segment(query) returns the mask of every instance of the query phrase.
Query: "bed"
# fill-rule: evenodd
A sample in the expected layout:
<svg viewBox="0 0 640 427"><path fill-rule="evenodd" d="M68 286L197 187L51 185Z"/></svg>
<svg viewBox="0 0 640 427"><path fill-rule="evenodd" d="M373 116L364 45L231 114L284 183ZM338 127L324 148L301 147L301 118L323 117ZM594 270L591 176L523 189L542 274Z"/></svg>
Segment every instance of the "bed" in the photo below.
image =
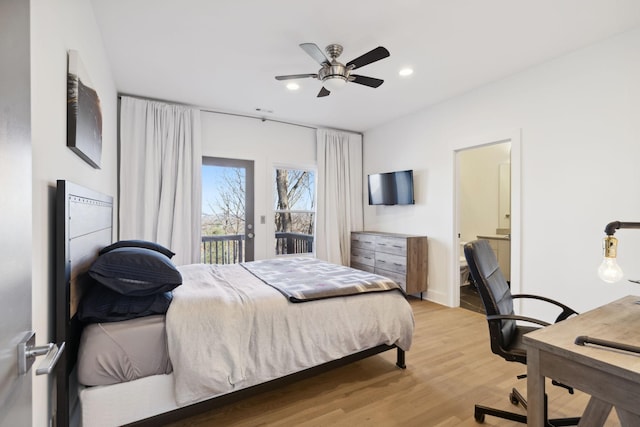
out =
<svg viewBox="0 0 640 427"><path fill-rule="evenodd" d="M56 330L58 342L66 342L68 350L61 359L57 374L57 425L109 426L114 425L155 425L170 422L238 400L250 395L392 349L397 349L397 366L405 368L405 350L409 350L413 328L412 311L403 294L392 289L381 289L358 296L328 296L300 289L294 282L289 289L279 284L299 275L290 269L279 271L281 261L267 261L230 266L192 265L179 267L184 283L173 291L173 300L166 315L151 315L122 322L90 324L84 328L76 315L82 290L88 286L87 272L100 250L112 243L113 202L111 198L66 181L58 181L57 202L57 251ZM134 344L127 352L139 359L137 365L123 372L94 367L92 360L105 360L106 348L99 346L114 340ZM304 269L339 268L316 260L299 258L296 262ZM147 343L138 336L156 337ZM243 302L240 306L229 303L230 299ZM102 343L95 347L88 346L87 341ZM217 350L218 342L230 343ZM117 349L110 357L118 359ZM139 329L143 335L131 335Z"/></svg>

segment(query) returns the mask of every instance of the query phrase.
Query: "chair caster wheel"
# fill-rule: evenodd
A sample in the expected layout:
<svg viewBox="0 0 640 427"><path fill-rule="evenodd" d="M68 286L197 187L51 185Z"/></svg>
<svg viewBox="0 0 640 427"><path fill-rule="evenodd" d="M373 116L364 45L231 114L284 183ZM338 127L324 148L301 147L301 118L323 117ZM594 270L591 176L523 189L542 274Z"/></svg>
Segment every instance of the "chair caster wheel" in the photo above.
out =
<svg viewBox="0 0 640 427"><path fill-rule="evenodd" d="M509 395L509 399L512 404L514 405L518 405L519 403L519 401L513 393L510 393Z"/></svg>

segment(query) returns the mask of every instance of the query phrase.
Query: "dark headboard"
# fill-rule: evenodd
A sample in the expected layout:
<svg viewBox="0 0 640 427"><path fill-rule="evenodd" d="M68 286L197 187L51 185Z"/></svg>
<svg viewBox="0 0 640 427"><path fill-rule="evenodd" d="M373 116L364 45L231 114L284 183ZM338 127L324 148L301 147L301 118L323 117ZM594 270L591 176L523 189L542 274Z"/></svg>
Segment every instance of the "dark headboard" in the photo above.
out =
<svg viewBox="0 0 640 427"><path fill-rule="evenodd" d="M66 348L57 365L56 382L57 395L56 426L78 425L79 405L74 370L82 326L75 315L88 276L87 271L101 248L112 243L113 225L113 198L109 196L63 180L57 180L56 203L56 343L66 342Z"/></svg>

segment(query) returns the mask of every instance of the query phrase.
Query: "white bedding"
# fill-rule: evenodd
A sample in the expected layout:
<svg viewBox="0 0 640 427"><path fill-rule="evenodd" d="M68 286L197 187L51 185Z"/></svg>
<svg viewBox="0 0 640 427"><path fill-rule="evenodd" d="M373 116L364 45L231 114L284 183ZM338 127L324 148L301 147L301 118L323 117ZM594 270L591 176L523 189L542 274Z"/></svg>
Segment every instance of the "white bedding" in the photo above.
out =
<svg viewBox="0 0 640 427"><path fill-rule="evenodd" d="M180 406L257 384L382 344L395 344L403 350L410 349L414 325L412 311L404 296L399 293L368 294L300 303L292 303L276 290L266 285L239 265L215 265L195 264L179 267L183 277L183 284L174 290L174 297L168 312L166 323L169 353L174 369L176 403Z"/></svg>

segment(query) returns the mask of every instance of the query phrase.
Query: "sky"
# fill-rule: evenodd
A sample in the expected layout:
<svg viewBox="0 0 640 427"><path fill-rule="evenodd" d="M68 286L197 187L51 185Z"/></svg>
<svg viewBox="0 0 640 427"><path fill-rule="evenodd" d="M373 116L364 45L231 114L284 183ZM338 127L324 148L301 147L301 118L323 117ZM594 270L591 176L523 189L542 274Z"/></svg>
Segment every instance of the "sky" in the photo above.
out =
<svg viewBox="0 0 640 427"><path fill-rule="evenodd" d="M219 183L223 182L225 171L235 169L232 167L226 167L203 165L202 170L202 210L204 214L212 214L211 210L208 206L217 206L216 200L219 196Z"/></svg>
<svg viewBox="0 0 640 427"><path fill-rule="evenodd" d="M203 165L202 170L202 208L203 214L212 214L211 210L209 207L210 205L216 207L217 205L216 201L219 196L220 183L224 182L224 174L236 169L233 167L225 167L219 166ZM304 197L292 209L311 209L311 202L308 197ZM312 172L311 179L311 186L315 185L314 175ZM275 186L275 171L274 173L274 188ZM274 209L275 207L275 199L274 201Z"/></svg>

